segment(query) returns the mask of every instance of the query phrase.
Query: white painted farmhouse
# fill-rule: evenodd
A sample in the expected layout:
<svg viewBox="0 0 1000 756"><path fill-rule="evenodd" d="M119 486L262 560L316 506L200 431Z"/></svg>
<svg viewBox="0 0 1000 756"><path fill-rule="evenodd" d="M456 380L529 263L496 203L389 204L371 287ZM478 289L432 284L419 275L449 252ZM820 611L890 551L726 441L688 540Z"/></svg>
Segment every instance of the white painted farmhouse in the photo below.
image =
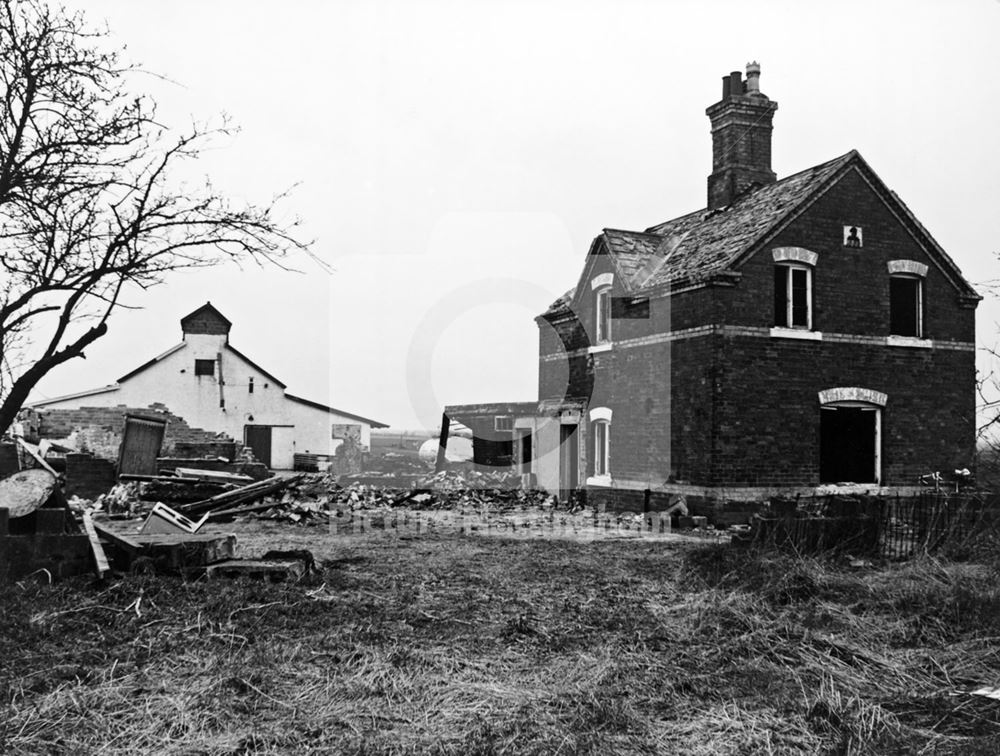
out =
<svg viewBox="0 0 1000 756"><path fill-rule="evenodd" d="M230 322L209 302L181 319L183 341L105 387L33 403L31 407L41 410L92 407L143 407L155 404L163 405L190 424L213 432L224 433L251 447L259 460L276 469L292 469L294 454L333 454L346 438L352 438L365 449L370 448L370 429L388 427L383 423L289 394L284 383L229 344Z"/></svg>

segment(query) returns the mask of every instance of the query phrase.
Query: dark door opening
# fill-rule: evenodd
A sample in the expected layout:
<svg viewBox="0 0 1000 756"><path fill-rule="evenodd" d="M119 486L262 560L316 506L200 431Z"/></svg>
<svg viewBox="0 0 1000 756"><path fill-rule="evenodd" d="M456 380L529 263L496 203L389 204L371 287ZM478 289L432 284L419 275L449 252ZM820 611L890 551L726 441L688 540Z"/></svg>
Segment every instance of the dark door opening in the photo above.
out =
<svg viewBox="0 0 1000 756"><path fill-rule="evenodd" d="M566 499L572 491L576 490L578 486L578 460L579 454L577 424L561 424L560 431L560 498Z"/></svg>
<svg viewBox="0 0 1000 756"><path fill-rule="evenodd" d="M877 410L854 407L823 407L821 411L820 444L820 482L825 483L852 482L857 483L877 483L876 436Z"/></svg>
<svg viewBox="0 0 1000 756"><path fill-rule="evenodd" d="M530 430L524 430L520 436L520 471L522 474L531 472L532 451L532 435Z"/></svg>
<svg viewBox="0 0 1000 756"><path fill-rule="evenodd" d="M271 464L272 436L272 427L263 425L245 425L245 438L244 443L250 447L256 459L270 468Z"/></svg>

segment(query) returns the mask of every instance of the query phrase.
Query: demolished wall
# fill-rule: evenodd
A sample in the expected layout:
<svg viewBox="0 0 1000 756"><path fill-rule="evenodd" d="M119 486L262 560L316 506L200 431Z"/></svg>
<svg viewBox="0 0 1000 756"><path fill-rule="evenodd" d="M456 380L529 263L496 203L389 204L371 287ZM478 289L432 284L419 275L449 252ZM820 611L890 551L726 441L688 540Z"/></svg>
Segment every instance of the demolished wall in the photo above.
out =
<svg viewBox="0 0 1000 756"><path fill-rule="evenodd" d="M154 403L142 408L121 405L114 407L87 407L76 409L29 409L24 411L24 424L36 437L48 439L82 452L89 452L102 459L117 460L124 427L125 414L143 415L167 420L166 430L161 455L176 454L180 456L194 448L215 449L218 444L227 450L234 441L223 434L189 426L183 418L175 415L163 404Z"/></svg>

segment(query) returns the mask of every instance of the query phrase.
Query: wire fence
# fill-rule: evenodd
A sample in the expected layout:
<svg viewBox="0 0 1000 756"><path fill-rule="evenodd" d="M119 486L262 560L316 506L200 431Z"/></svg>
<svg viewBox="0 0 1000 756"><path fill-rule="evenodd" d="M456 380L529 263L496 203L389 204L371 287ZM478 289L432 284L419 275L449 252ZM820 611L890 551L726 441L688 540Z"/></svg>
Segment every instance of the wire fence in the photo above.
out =
<svg viewBox="0 0 1000 756"><path fill-rule="evenodd" d="M801 553L840 552L878 556L890 559L906 559L922 553L932 554L948 550L951 555L961 556L986 543L1000 543L996 538L1000 521L1000 496L986 493L928 491L914 496L834 496L772 501L763 514L755 516L749 542L756 547L794 550Z"/></svg>

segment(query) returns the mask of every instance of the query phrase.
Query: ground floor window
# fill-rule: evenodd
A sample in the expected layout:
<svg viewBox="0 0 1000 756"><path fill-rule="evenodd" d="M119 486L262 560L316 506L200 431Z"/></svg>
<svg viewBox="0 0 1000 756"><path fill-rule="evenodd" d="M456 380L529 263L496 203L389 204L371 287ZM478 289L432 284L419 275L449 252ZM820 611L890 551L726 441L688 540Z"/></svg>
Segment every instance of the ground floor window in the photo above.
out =
<svg viewBox="0 0 1000 756"><path fill-rule="evenodd" d="M820 482L825 483L880 483L880 457L881 411L877 406L866 406L859 403L822 405L820 415Z"/></svg>
<svg viewBox="0 0 1000 756"><path fill-rule="evenodd" d="M609 474L609 422L605 420L598 420L593 423L594 456L593 463L593 476L605 476Z"/></svg>

